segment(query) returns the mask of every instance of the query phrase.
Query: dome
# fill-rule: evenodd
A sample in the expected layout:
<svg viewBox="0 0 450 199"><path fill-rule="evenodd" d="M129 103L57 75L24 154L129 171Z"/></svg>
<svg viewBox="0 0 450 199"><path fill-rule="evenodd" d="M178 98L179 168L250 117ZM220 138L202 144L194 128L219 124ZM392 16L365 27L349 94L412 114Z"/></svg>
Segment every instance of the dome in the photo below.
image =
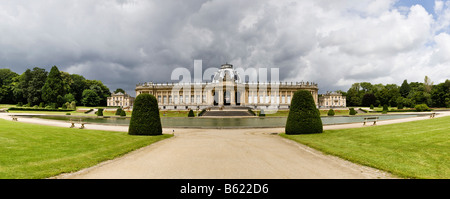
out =
<svg viewBox="0 0 450 199"><path fill-rule="evenodd" d="M218 83L221 81L233 81L236 83L240 83L241 81L241 79L238 73L238 72L233 69L233 65L226 63L228 64L223 64L221 67L215 74L212 81L214 83Z"/></svg>

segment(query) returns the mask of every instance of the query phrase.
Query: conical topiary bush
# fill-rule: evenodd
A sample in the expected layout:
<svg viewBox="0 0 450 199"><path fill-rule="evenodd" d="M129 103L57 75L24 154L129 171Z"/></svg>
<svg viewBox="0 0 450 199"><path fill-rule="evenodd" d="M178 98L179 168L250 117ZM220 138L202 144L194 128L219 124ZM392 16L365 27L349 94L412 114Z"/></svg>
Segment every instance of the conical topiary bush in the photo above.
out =
<svg viewBox="0 0 450 199"><path fill-rule="evenodd" d="M290 109L286 124L285 131L286 134L306 134L321 133L323 132L323 128L319 110L316 108L314 100L310 92L305 90L300 90L295 92L290 106Z"/></svg>
<svg viewBox="0 0 450 199"><path fill-rule="evenodd" d="M162 135L162 129L157 100L153 95L147 94L141 94L136 97L132 113L128 134L133 135Z"/></svg>

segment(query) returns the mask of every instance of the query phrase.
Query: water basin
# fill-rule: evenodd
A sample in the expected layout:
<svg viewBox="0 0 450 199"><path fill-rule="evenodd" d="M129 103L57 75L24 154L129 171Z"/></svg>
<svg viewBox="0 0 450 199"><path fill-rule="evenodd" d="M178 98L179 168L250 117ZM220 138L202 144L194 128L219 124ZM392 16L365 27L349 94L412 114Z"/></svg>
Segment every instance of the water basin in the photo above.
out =
<svg viewBox="0 0 450 199"><path fill-rule="evenodd" d="M198 118L178 117L162 117L161 120L163 128L177 127L180 128L261 128L280 127L284 127L286 123L287 117L254 117L232 118L210 118L202 117ZM93 117L62 116L50 116L40 115L38 116L29 116L32 117L45 119L69 121L71 119L82 119L84 122L101 124L126 126L129 125L130 118L108 117L101 118ZM321 117L323 125L327 125L351 123L361 123L364 121L364 117L368 117L368 114L363 116L343 116ZM397 115L375 115L381 120L397 119L420 116L421 115L409 114L399 114Z"/></svg>

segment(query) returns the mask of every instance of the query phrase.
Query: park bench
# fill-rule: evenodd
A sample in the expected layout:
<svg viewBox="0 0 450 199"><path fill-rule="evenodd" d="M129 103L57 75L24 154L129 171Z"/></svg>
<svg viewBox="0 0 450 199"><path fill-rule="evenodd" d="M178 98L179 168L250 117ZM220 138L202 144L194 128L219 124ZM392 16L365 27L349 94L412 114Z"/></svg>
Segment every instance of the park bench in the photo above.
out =
<svg viewBox="0 0 450 199"><path fill-rule="evenodd" d="M71 124L70 128L74 128L75 126L75 124L80 124L80 126L81 124L80 129L84 129L85 128L85 124L89 124L87 122L83 122L82 119L77 120L73 119L70 119L69 123L71 123Z"/></svg>
<svg viewBox="0 0 450 199"><path fill-rule="evenodd" d="M373 120L373 125L376 125L376 123L379 118L380 117L365 117L364 120L363 125L366 125L367 122L372 122Z"/></svg>
<svg viewBox="0 0 450 199"><path fill-rule="evenodd" d="M436 114L437 113L431 113L430 116L430 118L434 118Z"/></svg>
<svg viewBox="0 0 450 199"><path fill-rule="evenodd" d="M18 120L17 116L11 115L13 116L11 116L13 121L18 121Z"/></svg>

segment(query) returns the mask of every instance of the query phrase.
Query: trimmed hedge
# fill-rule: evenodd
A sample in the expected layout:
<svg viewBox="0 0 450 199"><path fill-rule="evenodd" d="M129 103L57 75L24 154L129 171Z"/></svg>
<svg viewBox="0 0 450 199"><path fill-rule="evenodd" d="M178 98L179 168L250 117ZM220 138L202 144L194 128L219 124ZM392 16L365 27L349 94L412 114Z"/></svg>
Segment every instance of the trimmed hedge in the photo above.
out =
<svg viewBox="0 0 450 199"><path fill-rule="evenodd" d="M65 112L69 112L74 111L76 110L66 109L56 109L48 108L50 109L42 108L25 107L12 107L8 108L8 111L16 110L21 111L48 111Z"/></svg>
<svg viewBox="0 0 450 199"><path fill-rule="evenodd" d="M136 97L134 105L130 122L128 134L133 135L162 135L162 127L159 112L158 104L156 99L153 95L147 94L141 94Z"/></svg>
<svg viewBox="0 0 450 199"><path fill-rule="evenodd" d="M327 114L329 116L334 116L335 114L334 110L332 109L330 109Z"/></svg>
<svg viewBox="0 0 450 199"><path fill-rule="evenodd" d="M349 115L355 115L358 113L353 109L355 108L349 108Z"/></svg>
<svg viewBox="0 0 450 199"><path fill-rule="evenodd" d="M192 109L191 109L188 114L188 117L195 117L195 115Z"/></svg>
<svg viewBox="0 0 450 199"><path fill-rule="evenodd" d="M126 112L121 108L120 107L116 110L115 115L118 116L126 116Z"/></svg>
<svg viewBox="0 0 450 199"><path fill-rule="evenodd" d="M96 112L97 116L103 116L103 109L98 109L97 114Z"/></svg>
<svg viewBox="0 0 450 199"><path fill-rule="evenodd" d="M309 91L304 90L300 90L295 92L293 98L291 102L290 109L286 124L285 131L286 134L304 134L323 133L323 127L321 119L319 110L316 108L313 97Z"/></svg>

